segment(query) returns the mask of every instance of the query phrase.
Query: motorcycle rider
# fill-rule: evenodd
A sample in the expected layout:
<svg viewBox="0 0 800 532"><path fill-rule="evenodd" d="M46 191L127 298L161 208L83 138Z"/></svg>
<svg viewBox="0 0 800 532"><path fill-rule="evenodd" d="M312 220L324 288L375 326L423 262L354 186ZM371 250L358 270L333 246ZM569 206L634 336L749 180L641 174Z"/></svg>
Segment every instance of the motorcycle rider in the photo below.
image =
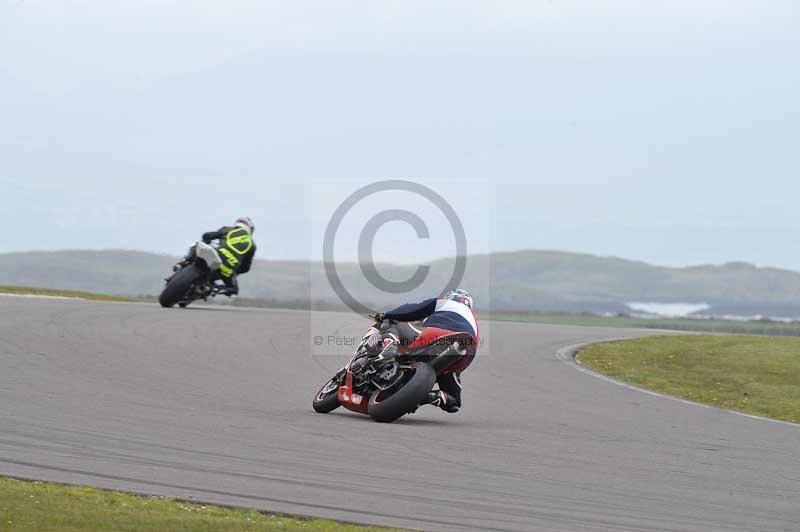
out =
<svg viewBox="0 0 800 532"><path fill-rule="evenodd" d="M239 291L237 276L246 273L250 270L257 249L252 237L255 227L251 217L241 217L236 220L233 226L224 226L215 231L210 231L203 234L201 239L204 243L213 245L218 252L222 263L216 273L214 281L220 280L225 284L219 292L234 297ZM194 259L195 247L193 246L181 262L177 263L172 270L176 271Z"/></svg>
<svg viewBox="0 0 800 532"><path fill-rule="evenodd" d="M387 365L396 358L401 341L397 323L423 320L424 329L419 337L423 337L425 329L429 328L454 332L461 332L470 334L474 344L462 359L442 372L437 378L438 390L431 391L426 404L437 406L449 413L457 413L462 405L461 398L462 385L460 375L471 363L474 359L479 341L479 330L473 309L473 298L468 291L458 288L448 292L443 298L432 298L416 304L406 304L388 312L376 314L375 319L380 332L376 334L375 343L383 341L383 350L377 358L379 365Z"/></svg>

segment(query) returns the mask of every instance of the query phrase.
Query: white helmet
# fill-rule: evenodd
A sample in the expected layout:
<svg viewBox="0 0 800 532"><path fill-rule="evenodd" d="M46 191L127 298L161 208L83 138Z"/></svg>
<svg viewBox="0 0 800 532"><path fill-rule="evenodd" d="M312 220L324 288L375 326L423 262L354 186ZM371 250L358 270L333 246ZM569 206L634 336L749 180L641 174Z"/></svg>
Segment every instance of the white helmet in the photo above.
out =
<svg viewBox="0 0 800 532"><path fill-rule="evenodd" d="M463 304L472 310L474 303L473 298L471 294L466 290L457 288L448 292L444 297L446 299L452 300Z"/></svg>
<svg viewBox="0 0 800 532"><path fill-rule="evenodd" d="M255 225L250 217L240 217L236 221L234 226L247 228L251 233L254 233Z"/></svg>

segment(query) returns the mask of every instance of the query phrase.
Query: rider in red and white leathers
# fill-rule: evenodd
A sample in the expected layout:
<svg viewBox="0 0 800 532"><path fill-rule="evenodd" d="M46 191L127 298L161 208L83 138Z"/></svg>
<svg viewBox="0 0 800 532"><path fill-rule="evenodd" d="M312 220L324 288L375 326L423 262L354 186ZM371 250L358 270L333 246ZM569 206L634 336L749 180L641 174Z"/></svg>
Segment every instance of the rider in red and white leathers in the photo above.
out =
<svg viewBox="0 0 800 532"><path fill-rule="evenodd" d="M464 357L440 373L437 379L438 389L430 392L428 403L437 406L450 413L458 412L462 404L461 399L462 386L461 381L461 373L473 362L480 340L478 324L473 311L473 299L470 293L461 289L456 289L447 293L444 298L432 298L416 304L406 304L387 312L377 315L375 320L381 323L380 332L383 343L383 350L378 357L379 363L387 364L397 356L401 342L397 322L413 322L423 320L424 327L415 342L408 347L413 348L417 345L424 345L434 339L451 332L466 333L470 335L472 345L468 346L468 352Z"/></svg>

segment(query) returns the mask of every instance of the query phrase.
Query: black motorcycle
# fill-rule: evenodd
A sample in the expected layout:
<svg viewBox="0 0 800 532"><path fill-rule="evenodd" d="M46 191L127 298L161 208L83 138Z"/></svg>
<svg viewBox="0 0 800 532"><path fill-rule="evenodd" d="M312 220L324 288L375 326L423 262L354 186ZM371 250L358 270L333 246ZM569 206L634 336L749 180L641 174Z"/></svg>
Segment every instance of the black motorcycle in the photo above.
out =
<svg viewBox="0 0 800 532"><path fill-rule="evenodd" d="M227 287L218 285L214 281L214 275L223 262L214 246L199 241L192 249L187 257L177 265L178 269L169 277L165 280L166 284L159 298L160 306L168 308L177 304L183 309L192 302L200 299L205 300L218 294L229 295Z"/></svg>

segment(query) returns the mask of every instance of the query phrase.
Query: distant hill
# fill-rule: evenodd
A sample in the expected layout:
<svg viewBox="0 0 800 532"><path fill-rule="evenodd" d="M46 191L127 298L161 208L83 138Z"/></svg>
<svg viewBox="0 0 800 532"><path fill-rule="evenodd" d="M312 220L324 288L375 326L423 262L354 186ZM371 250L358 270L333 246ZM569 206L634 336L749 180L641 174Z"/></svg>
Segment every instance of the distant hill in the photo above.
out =
<svg viewBox="0 0 800 532"><path fill-rule="evenodd" d="M616 312L627 312L626 302L702 302L710 304L715 314L800 316L800 273L776 268L762 268L746 263L669 268L624 259L563 252L529 250L524 251L471 256L463 285L471 287L482 306L502 310L546 310ZM8 284L100 292L121 295L156 295L176 257L133 251L75 251L10 253L0 254L0 284ZM243 296L287 301L323 301L335 303L339 300L330 288L321 262L257 260L251 273L241 278ZM358 299L380 305L429 296L423 288L412 294L389 295L373 290L365 281L357 264L337 264L337 269L344 283ZM430 283L434 286L444 286L452 270L453 258L431 263ZM414 268L407 266L379 265L378 270L389 279L409 278Z"/></svg>

